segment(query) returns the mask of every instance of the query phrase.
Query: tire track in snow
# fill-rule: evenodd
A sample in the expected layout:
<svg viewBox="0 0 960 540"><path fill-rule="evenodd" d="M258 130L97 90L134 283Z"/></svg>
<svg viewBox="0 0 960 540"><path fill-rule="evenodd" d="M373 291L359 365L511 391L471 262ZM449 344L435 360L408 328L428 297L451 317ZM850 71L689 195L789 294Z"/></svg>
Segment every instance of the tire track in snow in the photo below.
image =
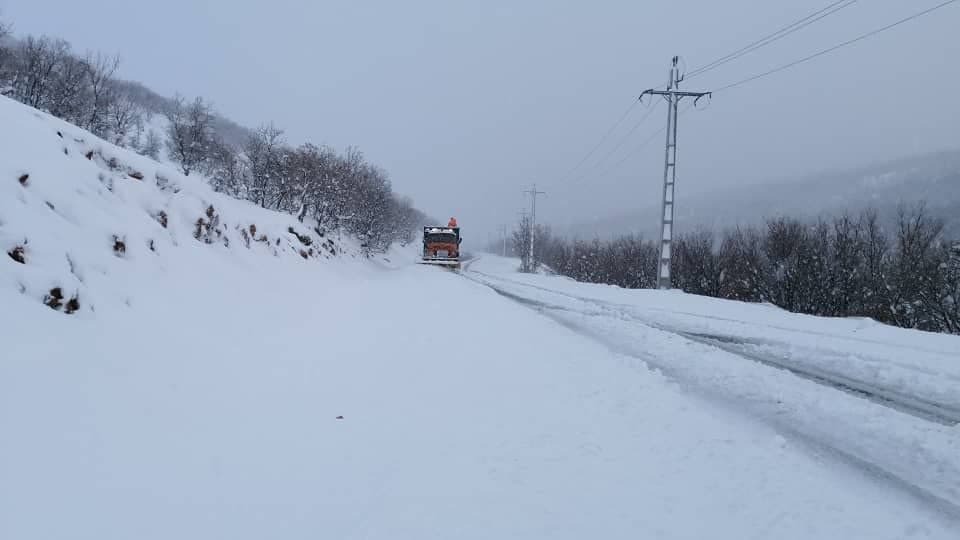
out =
<svg viewBox="0 0 960 540"><path fill-rule="evenodd" d="M880 340L853 336L832 334L813 330L782 326L774 324L763 324L762 327L797 334L803 334L818 337L826 337L832 339L901 349L910 353L918 351L939 355L948 355L953 353L940 349L921 347L888 342ZM630 309L632 306L569 294L552 289L477 271L470 272L501 282L533 289L570 298L584 302L620 309ZM740 324L746 324L744 321L727 317L652 307L646 307L647 310L691 317ZM949 374L937 373L938 376L946 376L960 381L960 377L956 377ZM908 368L916 368L912 364L896 364Z"/></svg>
<svg viewBox="0 0 960 540"><path fill-rule="evenodd" d="M787 369L757 361L742 354L725 350L707 337L692 338L676 331L661 328L597 301L541 287L515 282L473 270L464 277L526 307L536 310L575 332L602 343L617 352L637 359L678 381L688 383L708 396L741 408L746 407L748 413L774 425L783 433L808 446L816 453L826 454L880 480L911 494L953 520L960 520L960 466L942 450L915 446L926 438L909 432L905 439L895 430L888 434L886 425L861 426L857 417L846 411L835 417L831 408L806 411L807 400L795 398L781 405L779 400L769 402L723 388L722 379L701 379L655 353L638 351L570 318L589 317L610 318L654 332L670 335L701 347L708 347L724 354L745 359L758 369L770 369L784 376L815 383L811 388L824 388L843 396L855 396L862 405L854 410L881 405L878 411L891 410L880 418L904 412L888 403L868 399L843 387L838 381L818 381L813 377L804 377ZM587 309L579 309L528 297L503 285L503 281L532 288L581 302ZM924 425L937 426L927 413L909 416L922 419ZM939 430L938 443L943 443L943 427L930 427L935 432ZM894 422L899 427L908 417L904 416Z"/></svg>
<svg viewBox="0 0 960 540"><path fill-rule="evenodd" d="M800 377L847 393L919 418L948 426L960 425L960 411L948 406L873 385L869 383L840 374L810 366L797 365L776 357L757 354L742 350L743 343L730 340L722 336L673 330L649 324L664 331L676 334L697 342L720 349L734 355L772 367L785 370Z"/></svg>
<svg viewBox="0 0 960 540"><path fill-rule="evenodd" d="M960 425L960 411L951 406L875 385L869 382L850 377L843 374L806 365L799 365L777 357L759 354L743 350L744 343L725 336L683 331L656 323L629 313L624 309L613 304L569 294L538 286L501 278L475 271L474 273L496 281L505 281L513 285L522 286L573 299L599 308L596 313L611 312L617 316L721 350L749 361L759 363L773 368L785 370L795 375L833 389L930 421L949 426ZM530 299L507 291L486 281L474 279L504 296L525 304L531 304L548 309L577 312L567 307Z"/></svg>

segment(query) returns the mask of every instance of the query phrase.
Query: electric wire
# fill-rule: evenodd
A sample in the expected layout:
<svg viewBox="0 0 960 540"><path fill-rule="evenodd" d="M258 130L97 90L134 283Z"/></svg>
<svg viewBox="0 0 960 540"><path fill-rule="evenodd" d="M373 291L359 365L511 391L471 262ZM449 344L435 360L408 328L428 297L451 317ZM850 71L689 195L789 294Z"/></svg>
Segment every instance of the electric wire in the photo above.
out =
<svg viewBox="0 0 960 540"><path fill-rule="evenodd" d="M627 161L631 158L635 157L659 136L663 134L667 129L665 125L648 135L638 146L628 153L606 170L596 176L596 178L604 178L616 171ZM685 107L678 111L678 117L688 111L693 107L693 103L689 102Z"/></svg>
<svg viewBox="0 0 960 540"><path fill-rule="evenodd" d="M574 179L573 184L578 183L590 175L591 172L604 163L624 145L636 131L651 115L658 107L658 103L654 103L647 111L633 126L620 140L617 144L589 169Z"/></svg>
<svg viewBox="0 0 960 540"><path fill-rule="evenodd" d="M573 167L565 174L561 178L560 182L564 182L572 178L574 173L604 144L609 137L624 121L638 104L640 100L634 100L627 109L623 112L619 118L605 133L593 148Z"/></svg>
<svg viewBox="0 0 960 540"><path fill-rule="evenodd" d="M722 65L734 60L781 39L856 3L859 0L839 0L788 25L751 43L696 69L685 75L684 79L692 78L712 70Z"/></svg>
<svg viewBox="0 0 960 540"><path fill-rule="evenodd" d="M687 74L684 78L690 78L706 72L786 36L826 17L857 2L859 0L837 0L829 5L764 37ZM636 100L627 109L578 163L562 176L560 182L572 181L577 183L590 174L591 171L602 164L620 149L623 145L652 112L653 106L640 120L620 141L615 147L594 164L593 168L578 175L574 175L603 145L626 118L637 104Z"/></svg>
<svg viewBox="0 0 960 540"><path fill-rule="evenodd" d="M839 0L807 16L729 54L719 58L687 74L685 78L693 77L699 75L782 38L855 3L858 0ZM878 28L796 60L716 89L712 92L721 92L788 69L871 37L936 11L960 0L946 0L938 4ZM575 172L595 154L629 115L638 102L634 101L612 126L606 132L595 146L563 177L563 181L569 180ZM592 175L589 174L615 154L652 113L657 105L653 105L643 116L620 140L615 147L594 164L592 168L575 178L574 184ZM638 154L667 129L665 125L649 135L640 145L593 178L602 178L614 172L627 161ZM678 116L688 111L694 104L690 103L680 112Z"/></svg>
<svg viewBox="0 0 960 540"><path fill-rule="evenodd" d="M714 90L714 93L731 89L753 81L785 70L853 44L933 12L956 2L959 0L948 0L941 3L906 17L884 26L865 33L853 38L794 61L724 86Z"/></svg>

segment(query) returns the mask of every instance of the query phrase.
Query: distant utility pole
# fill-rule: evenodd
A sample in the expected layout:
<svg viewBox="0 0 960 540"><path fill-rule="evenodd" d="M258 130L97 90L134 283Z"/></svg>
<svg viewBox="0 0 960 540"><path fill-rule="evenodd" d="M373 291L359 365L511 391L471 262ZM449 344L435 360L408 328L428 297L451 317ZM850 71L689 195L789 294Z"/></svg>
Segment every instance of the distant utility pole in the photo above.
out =
<svg viewBox="0 0 960 540"><path fill-rule="evenodd" d="M685 97L693 97L695 102L704 96L711 96L712 92L683 92L678 89L680 83L683 79L678 70L678 57L674 56L672 60L667 89L663 91L648 89L641 94L640 99L647 95L656 95L663 96L668 104L668 111L662 207L661 218L661 232L660 255L658 269L658 289L671 289L671 268L672 242L674 230L674 190L676 171L678 106L681 99Z"/></svg>
<svg viewBox="0 0 960 540"><path fill-rule="evenodd" d="M534 261L534 242L536 222L536 200L538 195L546 195L546 192L538 191L536 188L536 184L534 183L531 190L526 190L524 193L531 195L531 219L529 235L529 251L528 255L530 263L530 271L533 272L536 270L536 265Z"/></svg>
<svg viewBox="0 0 960 540"><path fill-rule="evenodd" d="M502 240L502 257L506 257L507 234L508 230L507 225L500 225L500 229Z"/></svg>

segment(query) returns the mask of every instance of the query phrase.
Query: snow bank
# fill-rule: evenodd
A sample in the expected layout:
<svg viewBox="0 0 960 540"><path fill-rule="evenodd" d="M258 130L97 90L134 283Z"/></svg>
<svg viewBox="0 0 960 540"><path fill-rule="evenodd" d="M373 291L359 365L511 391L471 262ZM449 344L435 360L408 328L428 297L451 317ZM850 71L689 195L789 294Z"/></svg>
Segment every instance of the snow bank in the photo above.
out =
<svg viewBox="0 0 960 540"><path fill-rule="evenodd" d="M305 260L326 259L343 252L356 256L357 251L350 243L324 237L308 223L300 223L291 216L270 211L213 192L199 176L184 177L173 166L157 162L111 144L79 128L6 98L0 98L0 248L7 256L0 256L0 289L13 290L75 316L90 316L97 311L129 304L137 293L133 274L155 275L161 273L173 252L189 258L191 252L205 250L238 265L252 258L265 256ZM202 267L195 268L198 277L208 271Z"/></svg>
<svg viewBox="0 0 960 540"><path fill-rule="evenodd" d="M785 431L876 469L956 508L960 508L960 429L955 425L960 406L960 337L901 329L864 320L832 319L793 314L771 306L712 299L673 291L631 290L513 272L514 262L496 257L485 257L470 267L477 279L522 302L542 310L581 333L639 361L640 367L658 369L700 394L713 397L780 426ZM915 410L918 404L931 404L942 416L928 415L929 409ZM846 392L853 383L855 392Z"/></svg>
<svg viewBox="0 0 960 540"><path fill-rule="evenodd" d="M960 411L960 336L914 330L885 325L867 318L833 318L791 313L770 304L747 303L688 294L675 290L625 289L610 285L581 283L568 279L544 279L514 272L515 261L487 255L477 268L518 284L544 287L619 310L657 327L737 343L743 351L777 358L786 363L802 365L864 381L882 389L925 397Z"/></svg>

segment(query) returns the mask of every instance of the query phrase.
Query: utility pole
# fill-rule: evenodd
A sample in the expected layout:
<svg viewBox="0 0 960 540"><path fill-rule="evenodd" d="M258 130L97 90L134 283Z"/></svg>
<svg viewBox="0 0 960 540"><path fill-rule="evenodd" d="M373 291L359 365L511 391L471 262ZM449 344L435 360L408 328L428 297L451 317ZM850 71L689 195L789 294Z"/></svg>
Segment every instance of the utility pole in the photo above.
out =
<svg viewBox="0 0 960 540"><path fill-rule="evenodd" d="M524 193L531 195L531 219L529 235L529 251L528 255L530 263L530 272L536 272L536 266L534 258L534 241L536 226L536 200L538 195L546 195L546 192L538 191L536 188L536 184L534 183L531 190L526 190Z"/></svg>
<svg viewBox="0 0 960 540"><path fill-rule="evenodd" d="M712 96L712 92L686 92L678 90L679 84L683 79L678 70L678 57L674 56L669 74L668 85L666 91L659 91L651 89L646 90L641 94L640 99L647 95L656 95L663 96L668 104L668 111L662 205L661 218L660 252L657 283L659 289L671 289L671 270L672 242L674 231L674 190L676 174L678 106L681 99L685 97L693 97L695 102L704 96Z"/></svg>
<svg viewBox="0 0 960 540"><path fill-rule="evenodd" d="M502 240L502 257L506 257L507 234L508 230L507 225L500 225L500 229Z"/></svg>

